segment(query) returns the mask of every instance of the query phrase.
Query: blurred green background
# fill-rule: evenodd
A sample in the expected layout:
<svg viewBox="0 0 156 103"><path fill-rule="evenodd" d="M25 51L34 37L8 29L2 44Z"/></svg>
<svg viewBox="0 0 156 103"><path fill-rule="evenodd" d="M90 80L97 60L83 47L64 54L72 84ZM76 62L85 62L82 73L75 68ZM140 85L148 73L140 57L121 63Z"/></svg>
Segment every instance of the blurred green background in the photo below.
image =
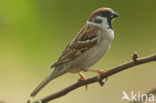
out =
<svg viewBox="0 0 156 103"><path fill-rule="evenodd" d="M29 97L29 95L32 91L52 70L49 69L50 65L55 62L68 43L69 43L83 25L85 24L88 17L93 10L102 7L109 7L121 15L113 23L115 31L115 36L111 48L104 58L91 68L103 69L107 67L107 69L124 62L131 60L132 53L136 51L139 53L140 57L150 55L156 53L156 1L154 0L83 0L15 0L0 0L0 100L4 101L7 103L24 103ZM149 63L147 64L141 65L112 76L108 78L108 80L105 85L101 88L98 83L89 85L87 92L85 86L73 91L65 96L53 101L53 103L121 103L122 91L126 91L130 94L130 91L141 92L145 92L156 86L156 63ZM54 80L35 97L40 98L57 91L77 81L79 77L77 74L67 74ZM86 77L96 76L96 73L85 73Z"/></svg>

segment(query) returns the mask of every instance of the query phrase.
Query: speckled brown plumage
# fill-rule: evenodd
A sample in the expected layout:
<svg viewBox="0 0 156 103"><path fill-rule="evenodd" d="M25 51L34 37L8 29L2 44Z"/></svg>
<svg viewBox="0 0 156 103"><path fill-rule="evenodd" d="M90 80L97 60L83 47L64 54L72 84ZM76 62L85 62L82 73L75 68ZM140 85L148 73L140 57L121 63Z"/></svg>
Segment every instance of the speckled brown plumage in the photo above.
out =
<svg viewBox="0 0 156 103"><path fill-rule="evenodd" d="M84 52L90 48L97 43L98 39L97 36L99 35L97 35L99 31L99 29L92 26L85 25L80 31L79 33L78 31L78 34L74 39L66 48L63 52L61 56L60 57L57 62L52 65L51 68L63 63L67 62L75 58L81 54L83 52ZM84 42L82 41L87 41L88 39L88 42Z"/></svg>

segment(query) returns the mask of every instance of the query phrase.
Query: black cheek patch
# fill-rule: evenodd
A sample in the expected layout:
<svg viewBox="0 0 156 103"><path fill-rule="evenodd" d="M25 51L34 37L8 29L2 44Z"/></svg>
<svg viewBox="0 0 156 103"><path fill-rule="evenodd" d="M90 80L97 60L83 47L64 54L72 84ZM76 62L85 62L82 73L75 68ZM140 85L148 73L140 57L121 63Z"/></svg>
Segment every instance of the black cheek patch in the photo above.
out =
<svg viewBox="0 0 156 103"><path fill-rule="evenodd" d="M102 23L102 20L99 19L95 19L94 22L97 23Z"/></svg>

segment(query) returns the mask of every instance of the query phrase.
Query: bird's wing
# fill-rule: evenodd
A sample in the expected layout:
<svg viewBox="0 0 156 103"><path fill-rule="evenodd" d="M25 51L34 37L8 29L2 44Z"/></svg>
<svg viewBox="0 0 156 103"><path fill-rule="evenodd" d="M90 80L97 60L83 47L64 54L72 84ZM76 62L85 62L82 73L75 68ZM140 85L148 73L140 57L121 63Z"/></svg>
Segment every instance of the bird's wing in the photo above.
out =
<svg viewBox="0 0 156 103"><path fill-rule="evenodd" d="M62 64L72 60L81 54L89 49L93 46L97 44L99 42L100 38L100 33L98 32L100 32L98 28L91 26L85 25L71 42L66 48L63 52L61 56L59 57L58 61L51 66L51 68L52 68L60 64Z"/></svg>

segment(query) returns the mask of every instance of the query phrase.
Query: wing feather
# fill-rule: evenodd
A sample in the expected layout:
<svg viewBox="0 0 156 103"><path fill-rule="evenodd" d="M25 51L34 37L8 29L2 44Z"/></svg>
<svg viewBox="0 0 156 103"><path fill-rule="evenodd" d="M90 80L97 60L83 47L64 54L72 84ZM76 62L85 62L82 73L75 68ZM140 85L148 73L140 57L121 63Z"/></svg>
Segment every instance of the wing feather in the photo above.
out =
<svg viewBox="0 0 156 103"><path fill-rule="evenodd" d="M70 61L78 56L84 52L89 49L93 46L97 44L100 36L99 37L100 32L99 34L99 29L95 27L91 26L85 25L76 36L66 48L63 52L62 54L56 63L55 63L50 67L52 68L60 64L62 64Z"/></svg>

